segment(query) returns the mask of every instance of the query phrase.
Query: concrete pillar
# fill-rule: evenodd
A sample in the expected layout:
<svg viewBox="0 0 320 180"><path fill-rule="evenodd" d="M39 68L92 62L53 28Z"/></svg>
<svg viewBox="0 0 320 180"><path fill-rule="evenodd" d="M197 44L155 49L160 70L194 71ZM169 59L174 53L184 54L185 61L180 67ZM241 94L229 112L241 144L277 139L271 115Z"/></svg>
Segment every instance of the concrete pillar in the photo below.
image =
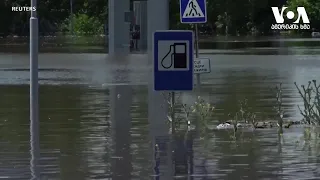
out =
<svg viewBox="0 0 320 180"><path fill-rule="evenodd" d="M120 55L128 54L130 51L130 24L129 22L125 22L125 12L129 12L130 10L130 0L110 0L108 1L109 13L109 21L108 26L109 24L108 30L109 34L108 38L109 40L108 44L109 48L109 55L113 55L122 54Z"/></svg>
<svg viewBox="0 0 320 180"><path fill-rule="evenodd" d="M154 91L153 70L153 55L152 51L153 43L152 41L154 32L157 30L168 30L169 26L169 0L147 0L148 36L148 57L149 61L148 63L152 70L150 71L148 87L148 111L149 127L151 138L153 141L153 145L154 149L153 158L155 158L154 163L154 173L159 175L161 174L160 178L157 179L164 179L168 180L173 179L174 173L173 174L172 155L172 147L170 141L171 136L168 133L168 127L166 123L167 119L168 110L168 106L167 101L162 94L162 93Z"/></svg>
<svg viewBox="0 0 320 180"><path fill-rule="evenodd" d="M166 122L168 112L166 111L168 106L167 101L161 93L154 91L153 65L154 62L152 50L153 44L153 35L155 31L160 30L168 30L169 26L169 0L148 0L148 16L147 14L148 20L148 57L149 61L148 62L151 69L149 77L148 90L149 105L148 109L150 125L152 131L153 130L162 129L158 127L167 127Z"/></svg>

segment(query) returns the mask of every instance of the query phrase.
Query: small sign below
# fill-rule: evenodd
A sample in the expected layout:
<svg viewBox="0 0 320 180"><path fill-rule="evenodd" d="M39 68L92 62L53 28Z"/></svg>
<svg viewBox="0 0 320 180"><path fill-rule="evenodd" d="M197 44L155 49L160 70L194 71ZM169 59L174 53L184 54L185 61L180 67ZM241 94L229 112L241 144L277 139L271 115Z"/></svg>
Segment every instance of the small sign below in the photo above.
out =
<svg viewBox="0 0 320 180"><path fill-rule="evenodd" d="M194 73L197 74L209 73L211 72L210 59L208 58L198 58L194 60Z"/></svg>

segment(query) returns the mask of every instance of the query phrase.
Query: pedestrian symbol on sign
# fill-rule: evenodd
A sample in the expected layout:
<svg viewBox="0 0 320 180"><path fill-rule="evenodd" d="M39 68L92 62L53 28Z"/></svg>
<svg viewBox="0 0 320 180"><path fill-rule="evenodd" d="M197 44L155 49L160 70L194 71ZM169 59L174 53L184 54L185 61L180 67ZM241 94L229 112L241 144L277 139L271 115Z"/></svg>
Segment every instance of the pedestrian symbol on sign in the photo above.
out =
<svg viewBox="0 0 320 180"><path fill-rule="evenodd" d="M205 17L204 14L201 9L197 1L198 0L189 0L187 7L184 12L183 14L183 18L190 18L201 17Z"/></svg>

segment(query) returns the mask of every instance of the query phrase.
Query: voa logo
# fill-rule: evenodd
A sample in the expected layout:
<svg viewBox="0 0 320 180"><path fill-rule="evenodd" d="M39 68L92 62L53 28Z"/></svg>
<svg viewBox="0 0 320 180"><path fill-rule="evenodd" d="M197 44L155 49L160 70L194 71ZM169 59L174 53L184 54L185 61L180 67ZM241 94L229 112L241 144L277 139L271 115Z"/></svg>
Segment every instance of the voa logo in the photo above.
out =
<svg viewBox="0 0 320 180"><path fill-rule="evenodd" d="M271 29L285 30L300 29L310 29L310 22L308 16L304 7L297 7L297 14L296 14L292 11L287 11L285 15L286 15L287 18L295 21L291 24L287 24L286 25L284 16L285 10L289 7L282 7L281 10L277 7L271 7L275 20L277 23L271 25ZM300 20L302 20L302 23L300 23Z"/></svg>

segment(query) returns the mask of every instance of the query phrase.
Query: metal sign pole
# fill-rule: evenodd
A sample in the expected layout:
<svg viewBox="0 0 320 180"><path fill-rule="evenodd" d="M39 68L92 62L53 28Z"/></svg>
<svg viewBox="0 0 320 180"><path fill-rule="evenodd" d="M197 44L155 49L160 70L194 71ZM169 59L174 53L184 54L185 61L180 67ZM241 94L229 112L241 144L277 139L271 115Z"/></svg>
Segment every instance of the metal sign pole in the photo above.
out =
<svg viewBox="0 0 320 180"><path fill-rule="evenodd" d="M39 120L38 115L39 117L38 106L38 20L35 11L31 11L30 24L30 134L31 156L30 167L32 174L33 179L40 179L40 174L38 170L38 161L40 156L39 137ZM31 0L31 7L37 7L37 0Z"/></svg>
<svg viewBox="0 0 320 180"><path fill-rule="evenodd" d="M172 134L175 134L175 92L173 91L172 90L170 100L171 110L170 114L171 118Z"/></svg>
<svg viewBox="0 0 320 180"><path fill-rule="evenodd" d="M198 29L198 24L195 24L195 44L196 58L199 58L199 44ZM197 86L199 89L201 84L200 79L201 81L200 77L200 74L196 74L197 84Z"/></svg>
<svg viewBox="0 0 320 180"><path fill-rule="evenodd" d="M206 23L207 21L206 0L180 0L180 19L181 23L194 24L195 32L195 43L196 59L200 58L199 57L199 39L198 24L201 23ZM199 89L201 84L200 79L200 73L196 73L197 85L197 89Z"/></svg>

